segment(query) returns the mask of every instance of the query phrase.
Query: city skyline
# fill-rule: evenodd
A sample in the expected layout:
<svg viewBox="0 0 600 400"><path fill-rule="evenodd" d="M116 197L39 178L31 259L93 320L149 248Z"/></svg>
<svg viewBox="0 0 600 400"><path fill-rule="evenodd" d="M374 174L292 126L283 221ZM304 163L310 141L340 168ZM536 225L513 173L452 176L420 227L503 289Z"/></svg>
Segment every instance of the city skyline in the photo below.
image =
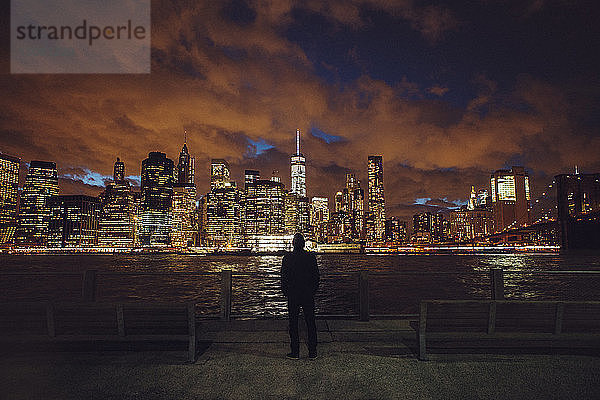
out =
<svg viewBox="0 0 600 400"><path fill-rule="evenodd" d="M588 5L569 2L476 2L468 6L446 1L433 4L410 2L355 1L327 3L288 1L275 8L265 3L238 0L215 6L209 2L154 2L151 75L0 75L0 83L7 94L1 98L0 150L27 160L56 160L66 193L97 195L102 189L92 185L111 175L113 157L122 157L132 175L139 176L139 163L151 151L164 151L175 161L186 129L188 147L195 150L198 189L208 188L207 166L213 157L229 160L234 180L241 182L244 169L283 170L294 151L293 131L302 130L302 151L311 156L306 171L310 194L330 196L349 172L365 183L367 178L362 162L369 154L383 154L387 176L386 202L391 215L410 216L431 206L467 200L470 186L484 187L490 172L522 164L533 174L532 198L538 198L555 175L572 171L575 165L590 173L600 170L598 116L598 56L589 50L598 45L597 24ZM290 178L283 176L287 188Z"/></svg>
<svg viewBox="0 0 600 400"><path fill-rule="evenodd" d="M173 181L174 186L184 186L185 179L195 187L196 200L204 196L209 192L212 185L210 182L206 188L198 188L194 181L196 180L195 158L192 154L188 153L187 141L184 142L178 158L170 158L166 153L162 153L169 159L173 161L178 160L179 164L174 164L173 171L174 180ZM458 199L454 202L447 201L447 197L436 199L426 197L416 199L413 205L422 207L415 212L409 215L402 215L387 212L389 217L396 217L406 222L410 223L414 215L420 212L446 212L466 206L468 206L470 193L467 194L467 187L476 187L468 182L464 182L465 191L465 200ZM365 163L364 173L365 179L363 180L356 178L356 173L346 173L343 181L339 182L338 186L329 190L333 195L327 196L322 193L316 193L310 190L310 186L304 183L305 193L313 192L305 197L311 198L316 197L324 197L330 200L329 208L331 213L336 210L336 193L339 194L338 188L348 185L348 180L350 176L357 181L360 189L360 182L363 181L367 185L369 180L368 163ZM141 191L141 175L127 175L126 171L131 172L131 166L128 170L120 157L116 157L120 169L121 179L129 184L139 192ZM240 176L240 171L233 171L225 160L221 160L227 164L228 170L227 181L235 182L242 188L249 177L245 174L249 172L256 173L264 169L259 167L255 170L251 170L247 168L243 169L242 179L235 179L236 176ZM20 160L21 167L19 170L19 183L18 188L21 193L30 162L29 163L17 156L6 154L0 152L4 156L16 160ZM109 176L102 176L103 186L96 185L98 193L95 197L100 196L103 191L113 182L115 182L117 164L113 164L113 173ZM279 169L275 169L271 172L278 175L279 180L283 183L283 187L293 193L291 186L292 179L290 174L281 174ZM182 165L182 161L187 160L189 169L184 180L180 181L177 169ZM211 173L215 160L220 161L220 159L211 159L212 167L209 165L206 169L206 175L210 180ZM368 203L369 197L367 191L363 195L363 199L365 211L369 208ZM66 192L61 188L61 195L79 195L84 193L78 192ZM57 167L58 182L64 181L64 174L62 177ZM383 221L386 219L385 213L389 206L386 201L382 201L385 206ZM55 161L31 160L44 163L48 162L56 165ZM490 187L483 186L477 188L483 190L489 190ZM293 157L296 156L296 153L291 154L292 160L291 164L294 165ZM306 165L306 157L302 155L304 165ZM161 153L159 150L147 153ZM367 162L372 157L382 157L380 156L369 156ZM296 142L298 137L298 130L296 130ZM286 177L289 183L285 185ZM384 156L381 164L385 163ZM140 167L143 160L140 160ZM496 172L503 170L497 169Z"/></svg>

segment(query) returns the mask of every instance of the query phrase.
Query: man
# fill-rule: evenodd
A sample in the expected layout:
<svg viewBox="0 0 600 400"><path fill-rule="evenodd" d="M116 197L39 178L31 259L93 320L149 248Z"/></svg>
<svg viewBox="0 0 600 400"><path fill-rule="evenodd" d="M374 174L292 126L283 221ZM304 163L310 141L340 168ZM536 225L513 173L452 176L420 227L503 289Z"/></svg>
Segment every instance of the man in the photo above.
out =
<svg viewBox="0 0 600 400"><path fill-rule="evenodd" d="M293 252L287 254L283 257L281 272L281 284L283 292L288 301L289 332L291 344L291 352L286 356L291 359L299 359L299 344L298 321L300 307L302 307L308 333L308 339L309 359L317 359L317 336L315 318L314 296L318 288L320 277L315 255L304 250L305 241L302 234L296 233L293 239Z"/></svg>

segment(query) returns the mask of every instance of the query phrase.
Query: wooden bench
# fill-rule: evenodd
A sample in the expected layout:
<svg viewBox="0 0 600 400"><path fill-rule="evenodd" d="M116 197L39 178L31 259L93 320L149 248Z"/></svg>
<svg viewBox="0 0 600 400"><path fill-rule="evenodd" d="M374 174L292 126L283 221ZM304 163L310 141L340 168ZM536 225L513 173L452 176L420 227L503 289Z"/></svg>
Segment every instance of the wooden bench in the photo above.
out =
<svg viewBox="0 0 600 400"><path fill-rule="evenodd" d="M19 302L17 303L0 303L0 337L4 340L26 340L37 339L55 341L92 341L96 340L139 341L187 341L190 362L195 361L196 347L195 303L166 303L144 302L110 303L82 302L84 303Z"/></svg>
<svg viewBox="0 0 600 400"><path fill-rule="evenodd" d="M469 348L489 349L496 348L570 348L585 348L600 349L600 302L553 301L467 300L429 300L421 302L417 334L420 360L427 360L427 352L431 347L448 349Z"/></svg>

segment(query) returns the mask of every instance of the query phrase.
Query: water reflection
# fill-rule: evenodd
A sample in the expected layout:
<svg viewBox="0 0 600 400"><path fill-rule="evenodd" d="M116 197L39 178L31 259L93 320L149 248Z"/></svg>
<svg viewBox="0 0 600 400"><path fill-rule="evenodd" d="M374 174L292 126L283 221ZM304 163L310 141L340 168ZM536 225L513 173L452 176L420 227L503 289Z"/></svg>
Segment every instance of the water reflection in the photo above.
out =
<svg viewBox="0 0 600 400"><path fill-rule="evenodd" d="M215 315L219 314L221 282L220 271L233 270L232 297L232 315L280 316L285 314L286 302L280 290L279 277L282 256L195 256L177 255L11 256L0 256L0 300L78 300L81 294L81 272L90 269L98 270L98 301L136 300L193 300L199 303L199 310L202 314ZM390 255L317 255L323 281L317 296L317 311L322 314L358 314L358 271L369 270L370 310L373 314L399 314L416 312L419 301L425 299L458 299L489 298L490 292L489 268L495 267L504 269L506 297L514 299L577 299L598 300L600 296L600 275L551 274L542 271L573 270L600 270L600 257L596 254L487 254L462 256L450 255ZM46 276L26 276L1 274L11 272L70 272L74 275Z"/></svg>

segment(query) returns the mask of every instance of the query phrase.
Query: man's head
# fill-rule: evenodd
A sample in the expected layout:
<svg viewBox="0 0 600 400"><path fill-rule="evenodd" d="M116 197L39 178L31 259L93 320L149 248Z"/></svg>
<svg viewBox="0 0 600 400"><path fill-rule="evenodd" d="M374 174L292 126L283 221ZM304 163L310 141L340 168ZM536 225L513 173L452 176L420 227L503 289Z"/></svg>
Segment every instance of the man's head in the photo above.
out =
<svg viewBox="0 0 600 400"><path fill-rule="evenodd" d="M304 248L305 244L305 240L302 234L300 233L296 233L293 238L292 244L294 249L295 250L301 250Z"/></svg>

